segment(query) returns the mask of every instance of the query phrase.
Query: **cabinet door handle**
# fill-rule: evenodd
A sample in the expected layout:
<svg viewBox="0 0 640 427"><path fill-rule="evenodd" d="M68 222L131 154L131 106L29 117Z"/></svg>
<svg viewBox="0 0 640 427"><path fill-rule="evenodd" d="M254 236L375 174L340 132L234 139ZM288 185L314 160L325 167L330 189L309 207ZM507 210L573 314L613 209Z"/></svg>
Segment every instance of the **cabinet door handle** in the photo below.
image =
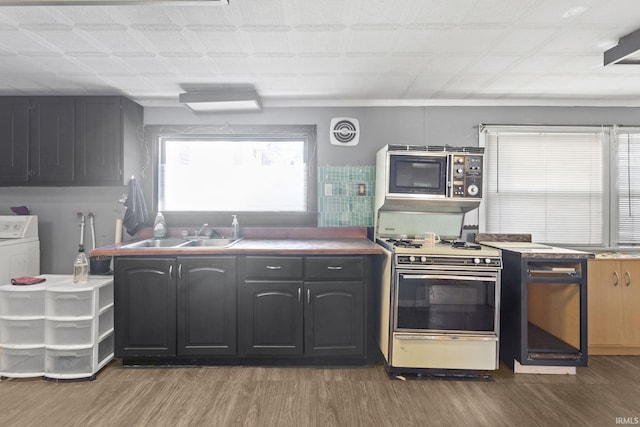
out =
<svg viewBox="0 0 640 427"><path fill-rule="evenodd" d="M266 269L273 270L278 270L282 269L282 266L274 266L268 265L267 264Z"/></svg>
<svg viewBox="0 0 640 427"><path fill-rule="evenodd" d="M178 267L178 278L182 279L182 264L180 263Z"/></svg>
<svg viewBox="0 0 640 427"><path fill-rule="evenodd" d="M629 272L627 271L625 272L626 282L626 287L629 287L631 283L631 276Z"/></svg>
<svg viewBox="0 0 640 427"><path fill-rule="evenodd" d="M330 270L338 270L336 271L342 270L342 266L328 266L327 269Z"/></svg>
<svg viewBox="0 0 640 427"><path fill-rule="evenodd" d="M173 265L170 265L169 268L169 275L170 279L173 279Z"/></svg>
<svg viewBox="0 0 640 427"><path fill-rule="evenodd" d="M301 289L299 286L298 291L298 302L301 302Z"/></svg>
<svg viewBox="0 0 640 427"><path fill-rule="evenodd" d="M615 277L614 287L618 286L620 278L620 277L617 271L613 271L615 272L613 273Z"/></svg>
<svg viewBox="0 0 640 427"><path fill-rule="evenodd" d="M310 289L307 289L307 304L310 304Z"/></svg>

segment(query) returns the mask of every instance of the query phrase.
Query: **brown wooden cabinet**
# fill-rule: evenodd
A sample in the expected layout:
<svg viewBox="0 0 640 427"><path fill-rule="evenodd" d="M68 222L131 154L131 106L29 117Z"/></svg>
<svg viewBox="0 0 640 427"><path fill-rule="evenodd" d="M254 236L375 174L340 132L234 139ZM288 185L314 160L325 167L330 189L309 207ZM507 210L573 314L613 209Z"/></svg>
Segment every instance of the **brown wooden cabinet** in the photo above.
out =
<svg viewBox="0 0 640 427"><path fill-rule="evenodd" d="M589 353L599 355L607 355L640 354L640 311L638 307L640 300L640 259L595 259L589 261L588 272L588 311Z"/></svg>

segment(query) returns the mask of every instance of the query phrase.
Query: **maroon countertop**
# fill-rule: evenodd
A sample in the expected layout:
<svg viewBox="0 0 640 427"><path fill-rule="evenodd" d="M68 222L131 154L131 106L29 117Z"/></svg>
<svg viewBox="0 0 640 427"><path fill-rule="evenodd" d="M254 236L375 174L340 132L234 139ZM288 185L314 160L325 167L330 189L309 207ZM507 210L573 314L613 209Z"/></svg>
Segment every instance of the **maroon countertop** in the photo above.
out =
<svg viewBox="0 0 640 427"><path fill-rule="evenodd" d="M183 255L238 255L249 254L280 255L284 254L317 255L327 254L344 255L374 255L383 253L381 247L366 238L366 228L352 228L248 228L242 229L243 239L229 247L209 247L205 246L173 248L135 248L127 249L121 247L138 240L143 240L150 237L149 231L145 230L130 241L98 248L91 250L90 256ZM169 236L179 236L181 228L176 230L170 229Z"/></svg>

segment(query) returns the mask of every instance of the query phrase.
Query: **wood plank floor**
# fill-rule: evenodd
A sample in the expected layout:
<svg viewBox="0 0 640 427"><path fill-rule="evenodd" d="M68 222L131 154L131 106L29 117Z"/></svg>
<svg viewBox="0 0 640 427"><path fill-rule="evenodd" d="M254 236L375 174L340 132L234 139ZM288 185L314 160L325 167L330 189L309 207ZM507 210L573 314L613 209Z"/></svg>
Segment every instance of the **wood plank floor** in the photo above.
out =
<svg viewBox="0 0 640 427"><path fill-rule="evenodd" d="M576 376L514 374L505 366L492 373L493 382L389 379L381 365L359 368L200 367L168 368L124 368L116 360L99 373L95 381L71 382L55 382L38 379L1 379L0 384L0 426L296 426L493 426L615 426L617 417L640 417L640 356L590 356L589 367L579 368Z"/></svg>

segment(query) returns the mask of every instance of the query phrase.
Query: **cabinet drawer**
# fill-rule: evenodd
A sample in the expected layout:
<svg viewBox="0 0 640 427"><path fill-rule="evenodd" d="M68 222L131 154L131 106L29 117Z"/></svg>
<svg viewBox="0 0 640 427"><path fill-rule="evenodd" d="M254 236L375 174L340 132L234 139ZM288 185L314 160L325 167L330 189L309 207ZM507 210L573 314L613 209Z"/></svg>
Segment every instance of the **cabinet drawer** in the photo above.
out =
<svg viewBox="0 0 640 427"><path fill-rule="evenodd" d="M305 259L305 279L362 279L364 275L364 261L363 257L309 257Z"/></svg>
<svg viewBox="0 0 640 427"><path fill-rule="evenodd" d="M303 273L303 262L301 257L273 257L251 256L245 258L245 275L247 279L302 279Z"/></svg>

